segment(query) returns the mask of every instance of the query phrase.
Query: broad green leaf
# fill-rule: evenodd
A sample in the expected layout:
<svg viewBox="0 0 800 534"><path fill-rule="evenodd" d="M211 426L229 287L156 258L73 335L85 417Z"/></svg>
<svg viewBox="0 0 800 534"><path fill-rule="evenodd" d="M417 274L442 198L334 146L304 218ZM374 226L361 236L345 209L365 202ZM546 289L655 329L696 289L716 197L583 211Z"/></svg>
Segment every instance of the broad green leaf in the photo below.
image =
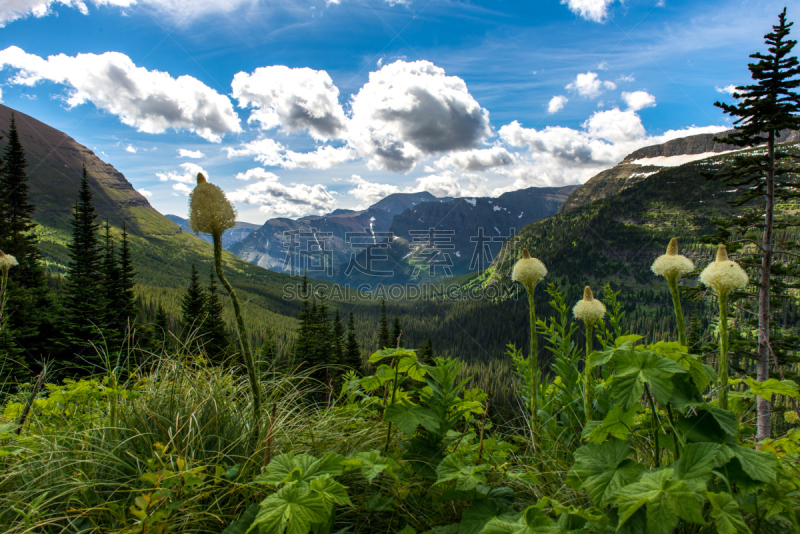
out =
<svg viewBox="0 0 800 534"><path fill-rule="evenodd" d="M690 522L704 524L701 504L696 495L684 481L673 479L674 470L670 468L647 473L638 481L624 487L616 500L620 515L620 524L624 524L640 507L646 506L647 530L649 534L671 534L678 524L680 518Z"/></svg>
<svg viewBox="0 0 800 534"><path fill-rule="evenodd" d="M253 523L247 533L251 532L256 528L260 534L308 534L313 524L325 522L328 517L324 500L320 495L296 484L290 484L283 487L278 491L261 502L259 511Z"/></svg>
<svg viewBox="0 0 800 534"><path fill-rule="evenodd" d="M664 356L680 364L689 374L697 390L701 392L709 386L716 375L715 373L709 374L708 369L696 356L689 354L682 350L667 350L660 353Z"/></svg>
<svg viewBox="0 0 800 534"><path fill-rule="evenodd" d="M686 373L685 369L677 363L657 354L646 351L629 351L615 356L612 361L618 374L614 378L612 385L612 393L617 401L623 403L626 409L634 405L643 395L645 384L650 384L655 400L663 404L668 403L674 387L671 380L673 375Z"/></svg>
<svg viewBox="0 0 800 534"><path fill-rule="evenodd" d="M615 405L600 424L593 429L588 435L586 439L589 443L601 443L612 437L625 441L634 423L634 419L637 413L642 407L639 403L635 403L630 409L626 411L621 404Z"/></svg>
<svg viewBox="0 0 800 534"><path fill-rule="evenodd" d="M620 347L627 343L632 347L634 343L644 338L640 335L633 334L629 335L621 336L615 339L615 346Z"/></svg>
<svg viewBox="0 0 800 534"><path fill-rule="evenodd" d="M773 454L743 447L738 445L733 445L729 447L734 456L738 459L744 472L752 478L757 481L772 483L776 482L777 472L777 457Z"/></svg>
<svg viewBox="0 0 800 534"><path fill-rule="evenodd" d="M392 472L397 463L392 460L382 456L378 450L373 450L368 452L359 452L352 455L353 460L347 460L343 463L347 465L355 465L360 468L362 474L367 480L371 484L376 477L385 471ZM356 460L357 464L351 464L351 462Z"/></svg>
<svg viewBox="0 0 800 534"><path fill-rule="evenodd" d="M327 514L331 513L335 504L342 505L353 506L350 500L345 487L341 484L337 482L329 475L325 475L311 481L310 486L310 490L316 493L322 497L325 503Z"/></svg>
<svg viewBox="0 0 800 534"><path fill-rule="evenodd" d="M614 439L602 444L590 444L580 448L576 451L574 456L575 462L569 477L578 481L578 486L586 489L595 506L601 507L613 501L622 487L636 480L643 471L645 467L628 458L633 451L625 441Z"/></svg>
<svg viewBox="0 0 800 534"><path fill-rule="evenodd" d="M260 508L260 504L253 504L248 507L239 519L235 521L222 532L222 534L245 534L254 521Z"/></svg>
<svg viewBox="0 0 800 534"><path fill-rule="evenodd" d="M776 394L792 397L796 399L800 399L800 391L797 384L791 380L780 380L771 378L763 382L759 382L752 377L748 377L745 381L749 387L752 394L759 396L767 400L771 400L771 395Z"/></svg>
<svg viewBox="0 0 800 534"><path fill-rule="evenodd" d="M683 447L679 460L674 464L677 477L687 483L692 490L699 493L706 491L706 486L713 469L726 463L734 456L730 449L719 444L707 442L701 443L690 443Z"/></svg>
<svg viewBox="0 0 800 534"><path fill-rule="evenodd" d="M556 525L554 521L540 510L531 505L521 514L515 518L506 514L492 519L488 522L481 532L481 534L561 534L561 528Z"/></svg>
<svg viewBox="0 0 800 534"><path fill-rule="evenodd" d="M254 482L265 484L279 484L294 481L307 486L310 479L327 474L335 477L344 471L343 456L329 452L319 459L311 455L305 454L296 455L289 453L279 455L272 459L266 471L260 476L255 478Z"/></svg>
<svg viewBox="0 0 800 534"><path fill-rule="evenodd" d="M499 503L493 500L485 498L473 500L472 504L469 509L463 513L461 522L459 527L458 534L477 534L481 532L486 524L493 519L498 517L508 511L503 507L501 507Z"/></svg>
<svg viewBox="0 0 800 534"><path fill-rule="evenodd" d="M393 423L404 433L408 436L412 436L420 424L434 433L438 430L438 420L434 412L428 408L423 407L403 401L389 405L384 412L384 421Z"/></svg>
<svg viewBox="0 0 800 534"><path fill-rule="evenodd" d="M437 480L438 485L455 479L455 489L459 491L468 491L475 488L479 484L486 484L486 477L481 473L489 468L484 465L472 466L466 465L459 460L453 453L444 458L436 468Z"/></svg>
<svg viewBox="0 0 800 534"><path fill-rule="evenodd" d="M711 505L711 515L714 521L718 534L749 534L751 531L744 522L738 505L731 495L726 493L719 493L707 492L707 497Z"/></svg>
<svg viewBox="0 0 800 534"><path fill-rule="evenodd" d="M370 356L369 363L376 363L388 358L392 358L396 357L401 358L405 356L413 356L416 362L416 355L414 351L403 348L395 349L397 348L384 348L384 349L377 351Z"/></svg>
<svg viewBox="0 0 800 534"><path fill-rule="evenodd" d="M736 416L732 411L726 410L706 404L702 406L702 410L703 410L711 414L722 430L730 436L735 438L738 434L738 421Z"/></svg>

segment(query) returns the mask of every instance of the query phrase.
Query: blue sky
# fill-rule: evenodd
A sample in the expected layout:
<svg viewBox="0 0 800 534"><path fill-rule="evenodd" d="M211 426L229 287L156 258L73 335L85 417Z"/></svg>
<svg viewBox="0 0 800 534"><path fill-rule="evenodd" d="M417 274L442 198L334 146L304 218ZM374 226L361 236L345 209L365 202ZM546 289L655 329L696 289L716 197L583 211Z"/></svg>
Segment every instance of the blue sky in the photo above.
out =
<svg viewBox="0 0 800 534"><path fill-rule="evenodd" d="M640 147L691 134L721 130L730 123L712 104L716 99L732 100L725 87L748 82L748 54L764 49L762 40L786 2L719 0L550 0L522 1L372 0L222 1L84 0L7 0L0 7L0 86L2 102L64 131L121 171L163 213L185 214L192 177L200 169L229 194L243 220L260 223L273 216L298 216L366 206L392 192L426 190L441 196L495 195L524 187L581 183ZM797 20L798 2L788 3L789 20Z"/></svg>

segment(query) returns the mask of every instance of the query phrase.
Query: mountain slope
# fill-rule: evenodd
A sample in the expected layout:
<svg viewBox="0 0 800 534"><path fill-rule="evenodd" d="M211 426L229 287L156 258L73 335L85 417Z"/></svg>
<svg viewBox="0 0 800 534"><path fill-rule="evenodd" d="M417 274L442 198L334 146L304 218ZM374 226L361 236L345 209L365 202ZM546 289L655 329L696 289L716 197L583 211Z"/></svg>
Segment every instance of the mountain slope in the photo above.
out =
<svg viewBox="0 0 800 534"><path fill-rule="evenodd" d="M665 143L641 148L628 155L617 165L593 177L572 193L560 208L559 212L564 212L588 203L614 194L638 181L647 177L665 167L702 160L717 154L738 150L735 146L716 142L713 138L725 135L731 131L717 134L701 134L672 140ZM782 131L780 141L786 143L800 141L800 132Z"/></svg>
<svg viewBox="0 0 800 534"><path fill-rule="evenodd" d="M41 248L48 270L63 273L67 258L66 244L70 239L70 223L84 164L86 169L99 222L108 220L115 238L120 239L123 222L127 227L136 270L137 291L144 301L161 301L174 315L179 316L179 303L193 263L204 274L210 270L212 262L212 245L187 232L155 210L114 167L100 160L93 152L65 134L23 113L13 111L21 142L26 151L31 201L36 207L34 215ZM295 327L296 304L283 298L283 286L298 281L287 276L261 269L225 252L224 262L232 284L242 292L249 320L256 332L271 328L278 332L288 332ZM7 138L12 109L0 104L0 135ZM233 315L229 307L226 311L229 322ZM1 140L0 150L4 149L6 140Z"/></svg>

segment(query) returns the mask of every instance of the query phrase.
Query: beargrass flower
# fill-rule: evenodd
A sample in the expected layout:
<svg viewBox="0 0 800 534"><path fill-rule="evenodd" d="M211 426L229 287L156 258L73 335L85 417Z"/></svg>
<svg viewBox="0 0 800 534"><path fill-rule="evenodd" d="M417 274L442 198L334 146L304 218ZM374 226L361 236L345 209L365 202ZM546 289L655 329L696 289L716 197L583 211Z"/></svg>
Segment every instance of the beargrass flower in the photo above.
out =
<svg viewBox="0 0 800 534"><path fill-rule="evenodd" d="M584 402L584 408L586 421L590 420L592 416L592 385L591 374L589 366L589 358L592 351L592 335L594 323L602 319L606 312L606 307L601 301L594 299L592 291L590 287L586 286L584 290L584 297L573 307L573 315L578 319L583 321L585 326L586 348L584 371L584 383L585 387Z"/></svg>
<svg viewBox="0 0 800 534"><path fill-rule="evenodd" d="M522 250L522 257L515 265L512 272L512 280L520 282L530 294L535 287L547 274L547 269L541 261L531 256L527 248Z"/></svg>
<svg viewBox="0 0 800 534"><path fill-rule="evenodd" d="M706 286L711 287L714 292L720 297L728 295L731 290L745 287L749 281L749 277L739 264L728 259L727 251L725 245L719 245L717 252L716 261L707 266L701 274L700 279Z"/></svg>
<svg viewBox="0 0 800 534"><path fill-rule="evenodd" d="M727 355L729 342L728 325L728 301L729 295L732 290L744 287L748 284L749 278L747 274L738 263L729 260L726 247L721 244L718 248L715 262L706 267L700 276L700 280L717 294L720 313L719 321L720 343L719 373L721 385L719 407L726 410L728 406L728 359Z"/></svg>
<svg viewBox="0 0 800 534"><path fill-rule="evenodd" d="M529 362L531 381L530 409L531 413L531 426L533 436L538 436L538 399L539 391L538 342L538 337L536 329L536 319L534 293L535 287L547 274L547 269L541 261L531 256L527 248L522 250L522 258L517 261L512 272L512 280L519 282L525 287L528 296L529 306L530 332L530 351Z"/></svg>
<svg viewBox="0 0 800 534"><path fill-rule="evenodd" d="M603 318L606 312L606 306L600 301L593 298L593 294L590 286L585 286L584 295L583 299L576 304L573 309L574 317L588 324L592 324L597 321Z"/></svg>
<svg viewBox="0 0 800 534"><path fill-rule="evenodd" d="M684 256L678 253L678 243L676 238L672 238L669 243L665 254L657 258L653 263L651 267L652 271L657 275L662 276L667 280L671 295L678 329L679 341L683 347L687 345L685 321L680 298L680 293L678 285L678 279L694 270L694 265L692 261Z"/></svg>
<svg viewBox="0 0 800 534"><path fill-rule="evenodd" d="M190 195L190 214L189 221L191 230L196 233L208 233L214 235L221 235L226 230L234 227L236 220L236 211L226 197L223 191L218 186L208 183L202 172L197 174L197 185Z"/></svg>
<svg viewBox="0 0 800 534"><path fill-rule="evenodd" d="M2 272L2 280L0 280L0 319L2 319L2 315L5 302L5 294L7 286L8 276L8 272L10 268L19 265L16 259L13 255L8 255L0 251L0 272Z"/></svg>
<svg viewBox="0 0 800 534"><path fill-rule="evenodd" d="M189 196L190 228L196 233L210 233L213 238L214 266L218 278L228 293L233 304L240 344L248 374L253 400L253 414L251 442L250 447L254 448L257 442L261 415L261 395L258 374L249 344L249 339L240 304L234 289L226 279L222 266L222 252L221 237L223 232L235 226L236 212L221 188L208 182L202 173L197 174L197 185Z"/></svg>

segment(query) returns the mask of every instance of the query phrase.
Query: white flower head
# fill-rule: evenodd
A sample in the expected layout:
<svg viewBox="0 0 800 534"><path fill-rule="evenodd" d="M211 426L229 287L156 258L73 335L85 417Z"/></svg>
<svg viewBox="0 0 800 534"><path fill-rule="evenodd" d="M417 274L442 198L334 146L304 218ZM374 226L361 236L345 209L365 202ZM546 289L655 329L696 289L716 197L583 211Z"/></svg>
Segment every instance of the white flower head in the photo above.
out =
<svg viewBox="0 0 800 534"><path fill-rule="evenodd" d="M716 261L708 265L703 271L700 276L700 280L707 286L711 288L718 296L722 297L726 296L731 290L745 287L749 281L749 277L739 264L728 259L727 251L725 245L719 245L717 253Z"/></svg>
<svg viewBox="0 0 800 534"><path fill-rule="evenodd" d="M515 265L512 272L512 281L518 281L523 284L528 292L532 292L537 283L547 275L547 269L541 261L532 257L527 249L523 249L522 253L522 257Z"/></svg>
<svg viewBox="0 0 800 534"><path fill-rule="evenodd" d="M575 318L582 320L587 324L591 324L603 318L606 312L606 307L602 302L593 298L593 295L590 287L586 285L584 292L584 298L577 303L572 310Z"/></svg>
<svg viewBox="0 0 800 534"><path fill-rule="evenodd" d="M651 269L656 275L663 276L669 280L673 280L694 270L694 265L691 260L682 255L678 254L678 244L676 238L672 238L668 246L666 254L658 257L653 263Z"/></svg>
<svg viewBox="0 0 800 534"><path fill-rule="evenodd" d="M190 205L190 214L189 221L191 230L196 233L209 233L213 235L220 235L226 230L234 227L236 219L236 211L226 197L223 191L218 186L208 183L202 172L197 174L197 185L190 195L189 201Z"/></svg>
<svg viewBox="0 0 800 534"><path fill-rule="evenodd" d="M9 268L19 265L15 257L11 255L8 255L0 251L0 271L2 271L3 275L7 275Z"/></svg>

